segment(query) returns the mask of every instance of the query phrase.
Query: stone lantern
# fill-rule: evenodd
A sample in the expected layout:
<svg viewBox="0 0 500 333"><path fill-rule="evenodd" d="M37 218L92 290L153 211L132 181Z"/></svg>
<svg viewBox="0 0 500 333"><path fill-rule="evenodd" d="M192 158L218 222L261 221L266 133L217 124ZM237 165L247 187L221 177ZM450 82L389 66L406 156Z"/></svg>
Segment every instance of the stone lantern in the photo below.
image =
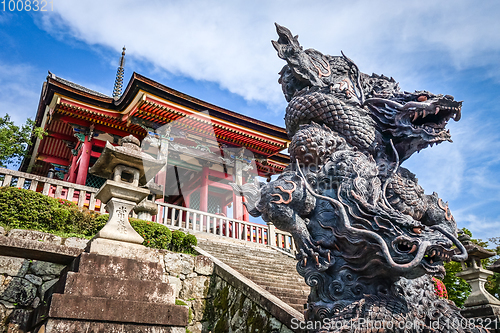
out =
<svg viewBox="0 0 500 333"><path fill-rule="evenodd" d="M486 318L495 319L500 313L500 301L486 291L484 286L488 277L495 274L489 270L482 268L481 259L486 259L496 255L496 253L487 250L480 246L475 244L470 241L470 236L463 234L458 238L463 244L468 253L468 259L462 263L462 271L455 275L462 278L471 286L471 293L464 304L464 308L460 313L467 318Z"/></svg>
<svg viewBox="0 0 500 333"><path fill-rule="evenodd" d="M91 242L89 252L95 252L113 254L112 246L125 247L125 243L130 248L143 243L144 239L133 229L128 220L129 214L134 207L150 195L150 189L139 187L147 184L150 179L163 167L165 161L158 160L141 151L139 139L130 135L122 139L121 146L113 146L108 141L101 155L89 172L98 176L108 179L95 196L105 205L110 214L108 222L97 234Z"/></svg>
<svg viewBox="0 0 500 333"><path fill-rule="evenodd" d="M488 269L496 273L500 273L500 258L499 260L495 261L492 265L488 267Z"/></svg>

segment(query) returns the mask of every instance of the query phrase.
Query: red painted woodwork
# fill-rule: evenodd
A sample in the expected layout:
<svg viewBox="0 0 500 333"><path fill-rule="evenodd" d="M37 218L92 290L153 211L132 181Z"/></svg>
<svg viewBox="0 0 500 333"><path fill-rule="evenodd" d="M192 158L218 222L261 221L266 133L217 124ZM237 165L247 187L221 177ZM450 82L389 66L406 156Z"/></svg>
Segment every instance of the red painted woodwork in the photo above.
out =
<svg viewBox="0 0 500 333"><path fill-rule="evenodd" d="M90 161L92 145L92 141L88 141L88 136L85 136L85 141L83 142L80 161L79 163L77 175L76 180L76 184L83 185L85 185Z"/></svg>
<svg viewBox="0 0 500 333"><path fill-rule="evenodd" d="M69 161L68 160L53 156L40 154L37 159L48 163L58 164L60 165L67 166L69 165Z"/></svg>
<svg viewBox="0 0 500 333"><path fill-rule="evenodd" d="M208 180L209 174L209 168L205 166L204 165L202 172L201 182L200 191L200 211L207 212L208 208L208 188L209 178Z"/></svg>
<svg viewBox="0 0 500 333"><path fill-rule="evenodd" d="M76 170L77 160L77 156L74 156L72 157L71 166L68 173L68 182L75 183L76 179Z"/></svg>

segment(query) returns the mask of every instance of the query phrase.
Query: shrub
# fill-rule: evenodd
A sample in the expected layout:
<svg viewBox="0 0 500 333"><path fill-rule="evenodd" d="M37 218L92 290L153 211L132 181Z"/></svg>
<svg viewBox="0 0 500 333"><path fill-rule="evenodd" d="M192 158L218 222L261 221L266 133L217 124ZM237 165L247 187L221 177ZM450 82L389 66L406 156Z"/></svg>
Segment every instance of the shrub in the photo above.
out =
<svg viewBox="0 0 500 333"><path fill-rule="evenodd" d="M172 233L172 239L170 249L174 251L181 252L183 247L183 241L186 235L185 233L179 230L174 230Z"/></svg>
<svg viewBox="0 0 500 333"><path fill-rule="evenodd" d="M81 211L73 202L63 199L55 199L37 192L11 187L0 187L0 225L8 228L31 229L56 234L63 237L82 237L91 238L108 222L109 215L86 210ZM144 239L143 245L154 248L171 250L180 252L193 253L191 245L197 245L197 240L195 236L179 231L171 232L166 226L153 222L130 218L131 225Z"/></svg>
<svg viewBox="0 0 500 333"><path fill-rule="evenodd" d="M197 240L195 236L191 234L186 234L180 230L176 230L172 232L172 239L170 247L170 250L177 252L181 252L193 254L195 253L191 247L197 245Z"/></svg>
<svg viewBox="0 0 500 333"><path fill-rule="evenodd" d="M154 248L163 249L168 249L172 238L172 234L170 230L166 226L153 222L131 218L130 217L130 222L132 226L144 239L143 245Z"/></svg>
<svg viewBox="0 0 500 333"><path fill-rule="evenodd" d="M71 233L82 234L88 236L92 235L85 230L87 226L96 213L89 213L89 211L80 211L76 205L69 201L62 199L55 199L36 192L12 187L2 187L0 190L0 224L10 228L32 229L47 232Z"/></svg>

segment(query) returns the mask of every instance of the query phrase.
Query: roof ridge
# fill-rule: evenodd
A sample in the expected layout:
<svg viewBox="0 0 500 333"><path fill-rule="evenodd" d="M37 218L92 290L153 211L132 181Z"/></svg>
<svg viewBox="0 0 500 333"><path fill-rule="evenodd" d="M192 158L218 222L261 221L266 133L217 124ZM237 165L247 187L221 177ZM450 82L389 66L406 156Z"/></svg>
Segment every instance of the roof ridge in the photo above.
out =
<svg viewBox="0 0 500 333"><path fill-rule="evenodd" d="M57 76L53 73L49 71L49 77L59 82L69 86L76 89L83 91L83 92L92 94L100 97L111 98L111 96L102 93L85 87L81 85L68 80L61 77Z"/></svg>

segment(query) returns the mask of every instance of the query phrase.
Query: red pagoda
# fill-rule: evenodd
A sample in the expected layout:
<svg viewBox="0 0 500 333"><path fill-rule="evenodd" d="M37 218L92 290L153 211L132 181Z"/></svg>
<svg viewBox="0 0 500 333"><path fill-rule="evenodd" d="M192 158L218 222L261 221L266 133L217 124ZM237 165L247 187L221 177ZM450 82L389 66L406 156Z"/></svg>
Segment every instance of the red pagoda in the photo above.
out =
<svg viewBox="0 0 500 333"><path fill-rule="evenodd" d="M289 156L279 153L288 147L289 141L285 129L248 117L189 96L134 72L122 95L124 52L118 70L113 96L108 96L60 78L50 72L43 86L36 117L36 125L44 128L49 134L41 140L37 139L31 147L30 158L23 161L21 171L54 178L81 185L100 187L104 180L87 172L100 155L107 141L117 146L120 139L131 134L143 142L142 147L144 151L159 159L167 159L166 167L156 177L156 183L163 186L163 195L160 201L209 213L227 215L227 207L232 207L234 219L248 221L248 214L239 197L234 195L229 182L244 183L256 176L268 178L283 171L288 164Z"/></svg>

